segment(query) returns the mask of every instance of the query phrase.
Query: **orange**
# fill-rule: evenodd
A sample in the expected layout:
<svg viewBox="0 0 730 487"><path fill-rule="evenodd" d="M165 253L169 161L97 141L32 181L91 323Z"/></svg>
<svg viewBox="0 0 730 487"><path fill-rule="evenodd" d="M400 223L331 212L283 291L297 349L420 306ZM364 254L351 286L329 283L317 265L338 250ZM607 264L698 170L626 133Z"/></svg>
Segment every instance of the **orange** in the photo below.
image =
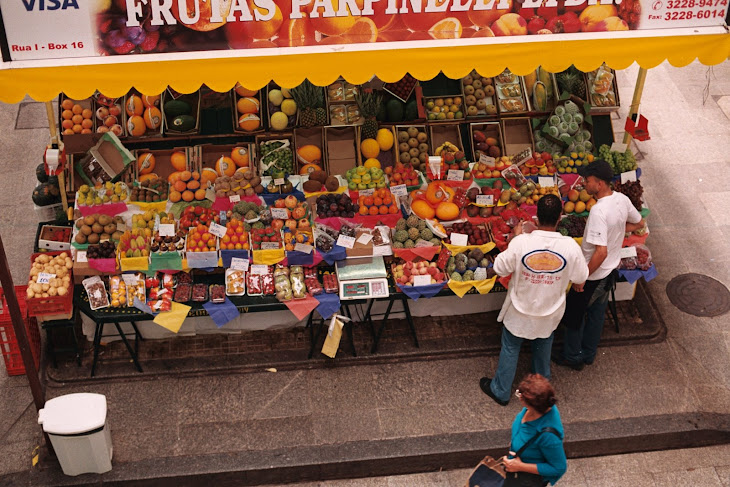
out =
<svg viewBox="0 0 730 487"><path fill-rule="evenodd" d="M71 120L72 120L74 124L78 124L80 125L84 119L83 119L82 115L78 114L76 114L72 116Z"/></svg>
<svg viewBox="0 0 730 487"><path fill-rule="evenodd" d="M378 196L379 197L374 197L373 202L373 204L377 206L381 206L383 203L383 199Z"/></svg>
<svg viewBox="0 0 730 487"><path fill-rule="evenodd" d="M244 87L239 83L237 83L235 87L235 90L238 95L244 97L249 97L256 96L258 92L258 90L250 90Z"/></svg>
<svg viewBox="0 0 730 487"><path fill-rule="evenodd" d="M379 214L383 215L388 214L388 207L386 206L381 206L379 209Z"/></svg>
<svg viewBox="0 0 730 487"><path fill-rule="evenodd" d="M215 180L218 176L215 170L211 168L204 168L201 173L200 179L202 187L207 187L208 183L213 184Z"/></svg>
<svg viewBox="0 0 730 487"><path fill-rule="evenodd" d="M81 114L82 114L83 118L87 119L91 119L93 114L93 112L89 109L84 109Z"/></svg>
<svg viewBox="0 0 730 487"><path fill-rule="evenodd" d="M439 21L429 29L429 34L436 39L456 39L461 37L463 31L461 23L457 18L449 17Z"/></svg>
<svg viewBox="0 0 730 487"><path fill-rule="evenodd" d="M312 45L315 43L315 32L309 18L285 20L278 33L279 37L277 41L281 47L290 47Z"/></svg>
<svg viewBox="0 0 730 487"><path fill-rule="evenodd" d="M330 36L337 36L346 32L351 29L358 19L346 5L344 0L324 0L317 3L318 7L314 9L310 16L312 25L315 29L323 34ZM341 6L340 2L342 2L342 7L347 11L348 15L343 17L322 17L323 13L328 12L337 12ZM361 10L364 2L360 0L355 0L358 6ZM312 16L317 13L318 17Z"/></svg>
<svg viewBox="0 0 730 487"><path fill-rule="evenodd" d="M144 105L141 98L137 95L133 94L128 97L128 98L125 104L125 109L128 116L141 116L144 111Z"/></svg>
<svg viewBox="0 0 730 487"><path fill-rule="evenodd" d="M171 154L170 159L171 164L176 171L185 171L187 168L187 159L184 152L180 151L176 151Z"/></svg>
<svg viewBox="0 0 730 487"><path fill-rule="evenodd" d="M190 171L186 170L185 171L181 171L180 178L180 180L185 182L189 181L192 177L192 173Z"/></svg>
<svg viewBox="0 0 730 487"><path fill-rule="evenodd" d="M369 214L372 215L378 215L379 213L378 207L374 206L371 206L369 209Z"/></svg>
<svg viewBox="0 0 730 487"><path fill-rule="evenodd" d="M67 109L62 112L62 118L65 120L71 120L74 114L73 113L70 109Z"/></svg>
<svg viewBox="0 0 730 487"><path fill-rule="evenodd" d="M127 122L127 128L130 135L136 137L144 135L147 129L144 119L140 116L135 115L130 117Z"/></svg>
<svg viewBox="0 0 730 487"><path fill-rule="evenodd" d="M390 207L389 212L391 214L395 214L399 212L399 208L395 205L394 205Z"/></svg>
<svg viewBox="0 0 730 487"><path fill-rule="evenodd" d="M138 156L138 164L137 166L139 174L147 174L151 173L154 169L155 165L155 158L153 154L149 153L143 153Z"/></svg>
<svg viewBox="0 0 730 487"><path fill-rule="evenodd" d="M180 192L174 190L170 192L169 196L169 200L174 203L178 202L181 200L182 196Z"/></svg>
<svg viewBox="0 0 730 487"><path fill-rule="evenodd" d="M218 28L226 24L226 19L230 12L232 0L221 0L217 2L200 2L197 0L178 0L174 2L174 6L171 10L173 15L181 25L193 30L200 31L210 31ZM187 8L187 16L192 19L194 18L198 19L194 24L186 24L181 21L178 5L180 3L185 3ZM212 6L213 4L219 7L215 17L222 20L219 22L212 22L213 15Z"/></svg>
<svg viewBox="0 0 730 487"><path fill-rule="evenodd" d="M82 114L83 110L82 106L78 104L74 104L72 108L72 112L79 115Z"/></svg>
<svg viewBox="0 0 730 487"><path fill-rule="evenodd" d="M183 174L179 171L178 171L171 173L168 177L168 183L173 184L181 179L181 174Z"/></svg>
<svg viewBox="0 0 730 487"><path fill-rule="evenodd" d="M72 131L77 134L81 133L83 129L82 125L76 124L72 127Z"/></svg>
<svg viewBox="0 0 730 487"><path fill-rule="evenodd" d="M364 204L367 206L372 206L374 203L374 198L371 196L366 196L364 200Z"/></svg>
<svg viewBox="0 0 730 487"><path fill-rule="evenodd" d="M182 193L182 199L187 202L193 201L194 199L194 193L191 191L187 190Z"/></svg>
<svg viewBox="0 0 730 487"><path fill-rule="evenodd" d="M374 21L367 17L362 17L357 19L351 28L342 35L349 43L371 43L376 41L378 36L378 29Z"/></svg>
<svg viewBox="0 0 730 487"><path fill-rule="evenodd" d="M193 179L197 181L200 180L200 173L197 171L192 171L192 173L191 174Z"/></svg>
<svg viewBox="0 0 730 487"><path fill-rule="evenodd" d="M180 180L178 180L174 182L173 187L176 191L181 192L186 191L184 190L188 188L187 187L186 183Z"/></svg>
<svg viewBox="0 0 730 487"><path fill-rule="evenodd" d="M84 119L81 124L84 129L90 129L93 127L93 123L92 120L88 119Z"/></svg>
<svg viewBox="0 0 730 487"><path fill-rule="evenodd" d="M71 110L73 107L74 106L74 102L73 101L69 99L64 99L61 105L64 110Z"/></svg>
<svg viewBox="0 0 730 487"><path fill-rule="evenodd" d="M249 157L248 148L244 147L235 147L231 153L231 158L238 167L249 167Z"/></svg>
<svg viewBox="0 0 730 487"><path fill-rule="evenodd" d="M198 189L194 194L195 199L199 201L204 200L206 196L206 193L205 189Z"/></svg>
<svg viewBox="0 0 730 487"><path fill-rule="evenodd" d="M72 128L74 124L71 120L63 120L61 124L62 128L65 129L72 129Z"/></svg>
<svg viewBox="0 0 730 487"><path fill-rule="evenodd" d="M187 184L187 189L194 190L196 190L200 188L200 184L199 181L195 180L190 180Z"/></svg>
<svg viewBox="0 0 730 487"><path fill-rule="evenodd" d="M392 198L390 195L386 195L383 199L383 204L387 205L391 205L392 203Z"/></svg>
<svg viewBox="0 0 730 487"><path fill-rule="evenodd" d="M63 131L63 135L73 135L75 133L72 128L68 128Z"/></svg>

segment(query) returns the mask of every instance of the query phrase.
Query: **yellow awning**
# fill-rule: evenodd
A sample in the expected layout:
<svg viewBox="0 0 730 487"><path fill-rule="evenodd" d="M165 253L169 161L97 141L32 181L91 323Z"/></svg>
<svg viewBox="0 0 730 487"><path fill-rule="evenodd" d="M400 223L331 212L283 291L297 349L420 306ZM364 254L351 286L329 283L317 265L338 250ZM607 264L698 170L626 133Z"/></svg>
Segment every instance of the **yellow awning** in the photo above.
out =
<svg viewBox="0 0 730 487"><path fill-rule="evenodd" d="M96 59L85 65L45 67L22 67L28 64L12 64L10 69L0 69L0 100L7 103L20 102L26 94L39 101L48 101L63 92L73 99L86 99L97 89L109 97L122 96L133 87L146 94L161 93L168 85L180 92L191 93L204 84L220 92L230 90L239 80L246 88L257 89L272 80L285 87L297 86L305 77L318 85L327 85L340 76L355 84L361 84L376 76L385 81L397 81L407 72L420 80L429 80L442 71L451 78L461 78L474 69L484 76L495 76L507 67L517 74L523 75L541 65L550 71L562 71L572 64L582 71L594 70L604 62L614 69L623 69L636 62L643 68L652 68L667 60L676 67L684 66L697 59L705 65L719 64L730 57L730 34L678 35L662 37L637 37L536 41L525 42L517 38L462 39L454 41L441 41L436 48L428 42L408 43L409 48L384 50L382 45L360 45L363 50L343 49L339 52L329 45L329 52L283 54L288 51L273 48L258 51L261 55L253 57L228 57L224 54L206 53L222 57L148 62L130 62L122 57Z"/></svg>

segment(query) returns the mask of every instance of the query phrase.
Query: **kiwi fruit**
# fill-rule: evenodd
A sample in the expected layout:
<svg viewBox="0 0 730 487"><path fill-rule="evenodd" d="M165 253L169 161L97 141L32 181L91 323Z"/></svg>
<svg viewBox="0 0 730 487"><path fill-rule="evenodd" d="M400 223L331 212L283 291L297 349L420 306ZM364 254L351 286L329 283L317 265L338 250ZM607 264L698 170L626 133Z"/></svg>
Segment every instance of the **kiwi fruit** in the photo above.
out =
<svg viewBox="0 0 730 487"><path fill-rule="evenodd" d="M87 237L84 233L80 232L75 236L75 239L74 239L77 244L86 244L87 242Z"/></svg>
<svg viewBox="0 0 730 487"><path fill-rule="evenodd" d="M84 224L88 226L92 226L96 221L95 217L90 215L85 217L84 216L83 222L84 220Z"/></svg>
<svg viewBox="0 0 730 487"><path fill-rule="evenodd" d="M83 224L80 229L80 233L84 234L85 236L89 236L92 232L92 227L89 226L89 225Z"/></svg>
<svg viewBox="0 0 730 487"><path fill-rule="evenodd" d="M116 225L112 223L107 223L109 224L104 225L104 233L111 235L112 234L116 231Z"/></svg>
<svg viewBox="0 0 730 487"><path fill-rule="evenodd" d="M87 242L90 244L95 244L99 243L100 239L100 238L99 234L93 233L87 237Z"/></svg>

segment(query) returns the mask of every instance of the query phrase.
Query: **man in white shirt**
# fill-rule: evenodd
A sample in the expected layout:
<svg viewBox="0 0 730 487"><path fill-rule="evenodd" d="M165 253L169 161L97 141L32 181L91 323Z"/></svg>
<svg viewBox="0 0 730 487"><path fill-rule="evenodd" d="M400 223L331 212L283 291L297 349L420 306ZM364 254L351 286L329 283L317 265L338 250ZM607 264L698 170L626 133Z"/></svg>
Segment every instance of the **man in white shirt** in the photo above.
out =
<svg viewBox="0 0 730 487"><path fill-rule="evenodd" d="M556 195L546 195L537 202L538 228L529 234L521 234L512 239L507 249L498 255L494 264L494 271L501 276L511 276L508 293L498 319L503 322L502 343L498 365L494 380L484 376L480 381L482 391L502 406L507 406L511 394L511 389L523 340L530 340L532 348L532 372L550 378L550 356L554 331L557 327L565 309L566 291L570 282L583 284L588 276L588 269L579 246L572 238L563 236L556 231L562 210L562 201Z"/></svg>
<svg viewBox="0 0 730 487"><path fill-rule="evenodd" d="M590 274L584 286L574 285L568 295L566 310L562 322L566 328L562 352L553 355L553 362L577 370L593 363L602 332L609 292L614 283L613 272L618 266L625 233L644 227L644 221L628 197L621 193L612 191L610 185L614 175L611 166L605 161L598 159L588 165L579 168L579 174L585 179L585 190L596 198L597 203L591 208L584 232L581 248L589 269Z"/></svg>

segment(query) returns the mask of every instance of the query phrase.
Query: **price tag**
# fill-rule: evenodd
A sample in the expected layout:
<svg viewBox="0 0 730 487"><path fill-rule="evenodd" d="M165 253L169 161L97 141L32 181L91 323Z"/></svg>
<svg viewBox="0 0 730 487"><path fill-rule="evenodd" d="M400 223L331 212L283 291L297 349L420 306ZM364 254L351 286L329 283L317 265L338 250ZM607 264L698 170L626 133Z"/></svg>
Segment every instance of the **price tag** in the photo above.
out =
<svg viewBox="0 0 730 487"><path fill-rule="evenodd" d="M483 267L477 267L477 268L474 272L474 280L485 280L487 275L487 269Z"/></svg>
<svg viewBox="0 0 730 487"><path fill-rule="evenodd" d="M423 286L431 284L431 277L430 273L425 275L420 275L414 276L414 280L413 285L416 286Z"/></svg>
<svg viewBox="0 0 730 487"><path fill-rule="evenodd" d="M476 196L476 204L478 205L489 206L493 206L494 204L494 195L490 194L485 195L481 194Z"/></svg>
<svg viewBox="0 0 730 487"><path fill-rule="evenodd" d="M280 243L278 242L261 242L261 250L273 250L280 249L281 247Z"/></svg>
<svg viewBox="0 0 730 487"><path fill-rule="evenodd" d="M225 226L220 225L214 222L213 221L210 225L209 229L209 233L216 236L216 237L221 238L225 236L227 230Z"/></svg>
<svg viewBox="0 0 730 487"><path fill-rule="evenodd" d="M272 218L275 219L285 220L289 218L289 213L287 209L283 208L272 208L270 209Z"/></svg>
<svg viewBox="0 0 730 487"><path fill-rule="evenodd" d="M246 259L233 257L231 260L230 267L231 269L243 271L248 271L250 262L249 259Z"/></svg>
<svg viewBox="0 0 730 487"><path fill-rule="evenodd" d="M38 274L38 278L36 282L39 284L49 284L50 280L56 277L56 274L52 274L42 272Z"/></svg>
<svg viewBox="0 0 730 487"><path fill-rule="evenodd" d="M430 170L435 179L440 179L442 161L440 156L428 156L428 162Z"/></svg>
<svg viewBox="0 0 730 487"><path fill-rule="evenodd" d="M274 184L277 185L282 185L286 184L286 182L284 178L278 178L274 179Z"/></svg>
<svg viewBox="0 0 730 487"><path fill-rule="evenodd" d="M496 159L487 155L483 153L480 153L479 163L485 164L489 166L494 166L496 161Z"/></svg>
<svg viewBox="0 0 730 487"><path fill-rule="evenodd" d="M233 195L229 197L230 202L232 203L236 203L241 201L241 197L238 195Z"/></svg>
<svg viewBox="0 0 730 487"><path fill-rule="evenodd" d="M160 218L158 214L157 216L156 214L154 222L153 231L154 233L158 233L159 231L160 222Z"/></svg>
<svg viewBox="0 0 730 487"><path fill-rule="evenodd" d="M371 188L367 189L359 190L358 193L361 196L372 196L374 193L375 189Z"/></svg>
<svg viewBox="0 0 730 487"><path fill-rule="evenodd" d="M620 249L620 258L628 258L637 257L637 254L636 247L630 246L628 247L624 247Z"/></svg>
<svg viewBox="0 0 730 487"><path fill-rule="evenodd" d="M311 254L313 250L313 246L307 244L301 243L296 243L294 247L294 251L302 252L307 254Z"/></svg>
<svg viewBox="0 0 730 487"><path fill-rule="evenodd" d="M626 172L620 174L622 184L632 181L637 181L637 175L635 170L630 171Z"/></svg>
<svg viewBox="0 0 730 487"><path fill-rule="evenodd" d="M529 147L516 155L512 157L514 166L518 166L524 163L531 158L532 158L532 151Z"/></svg>
<svg viewBox="0 0 730 487"><path fill-rule="evenodd" d="M88 262L86 251L77 251L76 253L75 262Z"/></svg>
<svg viewBox="0 0 730 487"><path fill-rule="evenodd" d="M462 246L467 246L468 244L468 235L459 233L451 233L450 238L451 242L453 245Z"/></svg>
<svg viewBox="0 0 730 487"><path fill-rule="evenodd" d="M356 242L361 244L366 245L373 239L372 234L368 233L363 233L357 238Z"/></svg>
<svg viewBox="0 0 730 487"><path fill-rule="evenodd" d="M266 265L251 265L250 268L250 273L256 275L265 275L269 273L269 267Z"/></svg>
<svg viewBox="0 0 730 487"><path fill-rule="evenodd" d="M542 187L552 187L556 186L556 181L554 176L549 177L543 176L538 176L538 184Z"/></svg>
<svg viewBox="0 0 730 487"><path fill-rule="evenodd" d="M90 162L88 166L88 168L89 172L90 172L94 171L95 167L94 163L92 162Z"/></svg>
<svg viewBox="0 0 730 487"><path fill-rule="evenodd" d="M171 237L175 235L175 225L173 224L160 224L159 227L159 236L166 237L166 236L170 236Z"/></svg>
<svg viewBox="0 0 730 487"><path fill-rule="evenodd" d="M447 175L447 180L452 181L463 181L464 177L464 170L459 170L449 169Z"/></svg>
<svg viewBox="0 0 730 487"><path fill-rule="evenodd" d="M373 256L387 256L392 255L392 249L390 245L381 245L377 246L373 246Z"/></svg>
<svg viewBox="0 0 730 487"><path fill-rule="evenodd" d="M577 187L584 187L585 183L585 182L582 176L579 176L574 182L573 184L572 184L570 189L574 189Z"/></svg>
<svg viewBox="0 0 730 487"><path fill-rule="evenodd" d="M618 142L614 142L611 146L610 150L622 153L625 153L629 145Z"/></svg>
<svg viewBox="0 0 730 487"><path fill-rule="evenodd" d="M205 198L211 201L215 202L216 198L216 193L214 189L212 188L207 188L205 192Z"/></svg>
<svg viewBox="0 0 730 487"><path fill-rule="evenodd" d="M345 248L352 249L354 245L355 241L355 237L352 237L344 235L339 235L336 244L340 246Z"/></svg>
<svg viewBox="0 0 730 487"><path fill-rule="evenodd" d="M219 213L220 224L225 226L227 221L227 215L225 211L221 210Z"/></svg>
<svg viewBox="0 0 730 487"><path fill-rule="evenodd" d="M129 286L133 286L137 285L139 279L137 275L138 274L130 273L125 273L127 274L122 274L122 278L126 285Z"/></svg>
<svg viewBox="0 0 730 487"><path fill-rule="evenodd" d="M406 196L408 195L407 186L404 184L398 184L400 185L391 186L390 189L391 193L396 196Z"/></svg>

